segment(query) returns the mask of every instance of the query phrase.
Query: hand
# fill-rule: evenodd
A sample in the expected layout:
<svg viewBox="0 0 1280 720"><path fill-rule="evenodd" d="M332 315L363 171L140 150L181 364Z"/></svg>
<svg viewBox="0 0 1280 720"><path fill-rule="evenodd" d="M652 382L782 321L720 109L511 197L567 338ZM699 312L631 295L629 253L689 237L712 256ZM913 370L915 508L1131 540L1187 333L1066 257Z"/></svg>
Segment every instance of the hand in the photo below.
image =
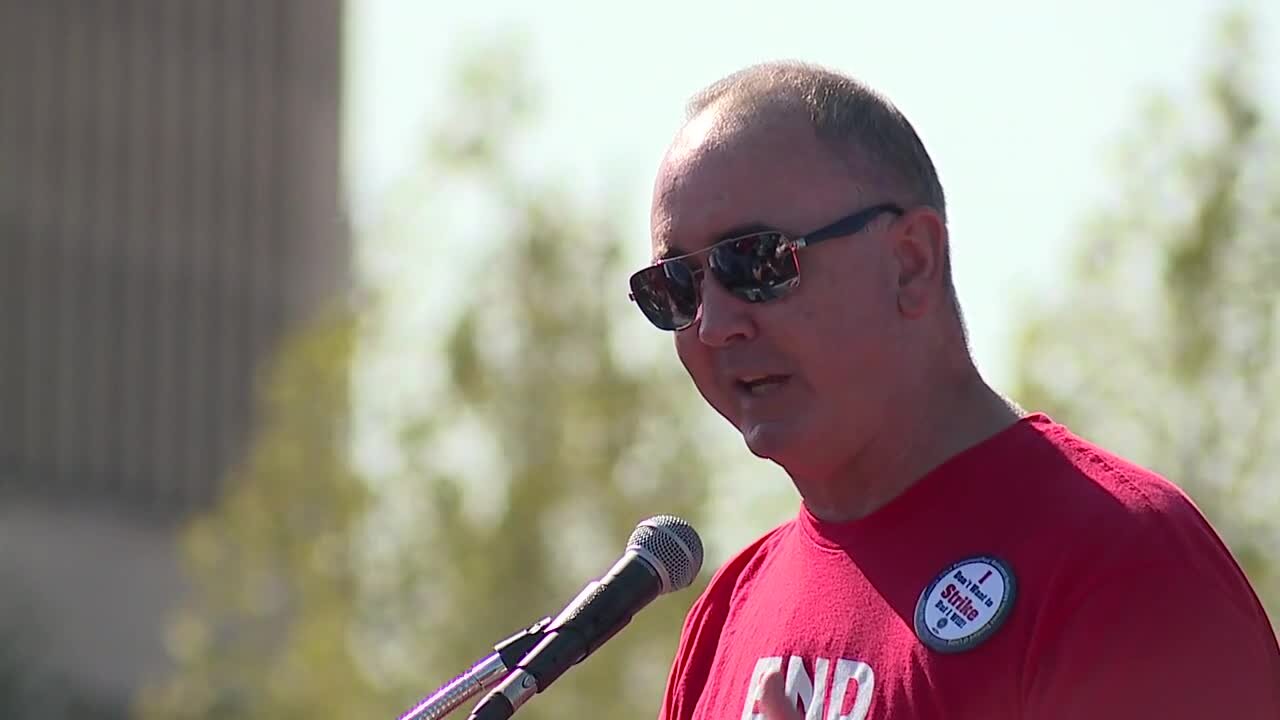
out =
<svg viewBox="0 0 1280 720"><path fill-rule="evenodd" d="M784 677L781 671L774 671L764 677L760 702L766 720L804 720L804 717L785 695Z"/></svg>

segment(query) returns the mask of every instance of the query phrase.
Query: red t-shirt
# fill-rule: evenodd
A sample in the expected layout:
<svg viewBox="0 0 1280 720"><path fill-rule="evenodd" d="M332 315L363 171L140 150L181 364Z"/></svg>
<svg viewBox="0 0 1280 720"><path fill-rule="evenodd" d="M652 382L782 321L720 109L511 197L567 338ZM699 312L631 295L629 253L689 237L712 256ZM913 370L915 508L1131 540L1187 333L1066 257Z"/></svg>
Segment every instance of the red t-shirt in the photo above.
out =
<svg viewBox="0 0 1280 720"><path fill-rule="evenodd" d="M785 672L787 691L809 719L952 720L956 718L1062 720L1280 719L1280 647L1259 602L1234 559L1188 498L1173 484L1081 439L1040 413L953 458L871 516L847 524L824 524L805 511L756 541L720 569L688 615L663 702L662 720L737 720L763 717L757 703L761 677L775 667Z"/></svg>

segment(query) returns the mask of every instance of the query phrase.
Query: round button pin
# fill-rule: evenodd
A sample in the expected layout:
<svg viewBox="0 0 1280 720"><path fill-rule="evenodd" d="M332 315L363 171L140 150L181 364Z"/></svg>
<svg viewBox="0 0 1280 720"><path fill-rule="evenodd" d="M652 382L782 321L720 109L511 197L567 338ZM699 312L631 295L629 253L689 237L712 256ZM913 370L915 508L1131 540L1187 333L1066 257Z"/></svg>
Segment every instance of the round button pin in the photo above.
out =
<svg viewBox="0 0 1280 720"><path fill-rule="evenodd" d="M1016 595L1016 580L1008 564L996 557L983 555L958 561L939 574L922 592L917 604L914 621L916 635L925 645L938 652L953 653L969 650L987 640L1006 620Z"/></svg>

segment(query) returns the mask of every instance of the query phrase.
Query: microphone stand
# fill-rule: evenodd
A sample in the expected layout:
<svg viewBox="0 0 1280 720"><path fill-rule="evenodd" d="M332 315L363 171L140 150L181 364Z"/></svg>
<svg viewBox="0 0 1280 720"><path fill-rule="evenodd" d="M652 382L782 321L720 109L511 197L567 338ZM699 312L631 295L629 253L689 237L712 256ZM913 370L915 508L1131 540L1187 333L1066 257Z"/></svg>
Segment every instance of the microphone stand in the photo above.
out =
<svg viewBox="0 0 1280 720"><path fill-rule="evenodd" d="M518 632L494 646L495 652L474 664L471 668L442 687L401 716L399 720L439 720L482 691L494 685L516 667L522 658L543 639L545 630L552 620L546 617Z"/></svg>

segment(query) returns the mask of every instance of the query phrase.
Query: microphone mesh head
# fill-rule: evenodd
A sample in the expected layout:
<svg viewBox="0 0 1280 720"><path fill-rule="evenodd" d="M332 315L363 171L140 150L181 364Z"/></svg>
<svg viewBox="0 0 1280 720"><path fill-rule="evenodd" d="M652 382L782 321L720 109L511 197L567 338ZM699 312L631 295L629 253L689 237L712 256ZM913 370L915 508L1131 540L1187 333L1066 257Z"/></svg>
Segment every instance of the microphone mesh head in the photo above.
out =
<svg viewBox="0 0 1280 720"><path fill-rule="evenodd" d="M680 518L668 515L659 515L641 522L633 532L628 542L628 547L638 547L645 550L662 564L673 585L668 591L682 589L690 585L700 572L703 560L703 546L698 534L689 523Z"/></svg>

